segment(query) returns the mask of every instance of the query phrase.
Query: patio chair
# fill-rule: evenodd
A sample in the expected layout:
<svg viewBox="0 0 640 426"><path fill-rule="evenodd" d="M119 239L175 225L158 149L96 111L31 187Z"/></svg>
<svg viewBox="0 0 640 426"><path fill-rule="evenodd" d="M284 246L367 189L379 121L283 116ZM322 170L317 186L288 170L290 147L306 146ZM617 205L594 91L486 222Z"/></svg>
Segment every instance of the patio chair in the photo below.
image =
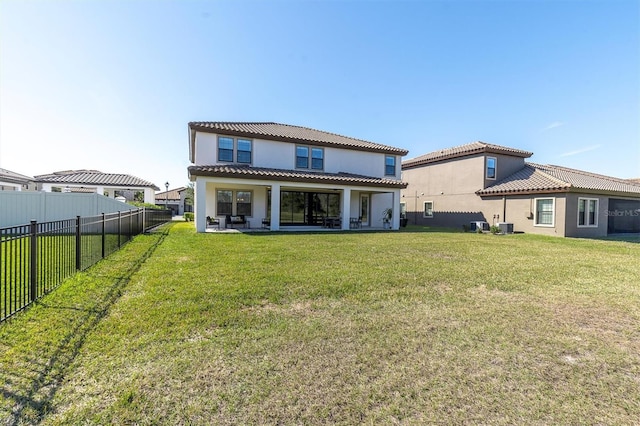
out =
<svg viewBox="0 0 640 426"><path fill-rule="evenodd" d="M361 228L362 222L362 217L351 217L350 220L350 229L357 229Z"/></svg>
<svg viewBox="0 0 640 426"><path fill-rule="evenodd" d="M209 216L207 216L206 219L207 226L217 226L218 230L220 227L220 222L219 218L212 218Z"/></svg>

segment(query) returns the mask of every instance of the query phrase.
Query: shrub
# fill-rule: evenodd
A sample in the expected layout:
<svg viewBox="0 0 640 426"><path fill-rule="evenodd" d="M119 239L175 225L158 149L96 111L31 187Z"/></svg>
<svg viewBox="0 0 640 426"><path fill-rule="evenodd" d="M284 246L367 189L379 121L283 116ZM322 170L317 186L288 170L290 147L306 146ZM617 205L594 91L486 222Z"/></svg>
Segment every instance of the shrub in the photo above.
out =
<svg viewBox="0 0 640 426"><path fill-rule="evenodd" d="M192 212L185 212L183 216L184 216L185 221L189 222L194 220L194 213Z"/></svg>
<svg viewBox="0 0 640 426"><path fill-rule="evenodd" d="M496 226L497 225L492 225L490 228L490 232L495 235L501 233L501 231L500 227Z"/></svg>

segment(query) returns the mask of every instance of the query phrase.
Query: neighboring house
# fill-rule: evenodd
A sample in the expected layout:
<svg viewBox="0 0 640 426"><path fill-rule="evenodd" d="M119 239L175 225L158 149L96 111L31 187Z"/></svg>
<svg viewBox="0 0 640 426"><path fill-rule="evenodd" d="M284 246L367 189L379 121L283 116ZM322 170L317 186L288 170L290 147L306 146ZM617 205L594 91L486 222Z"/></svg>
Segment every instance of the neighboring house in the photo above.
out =
<svg viewBox="0 0 640 426"><path fill-rule="evenodd" d="M37 189L46 192L97 193L111 198L115 198L119 196L123 197L128 201L143 201L146 203L155 204L155 191L160 189L152 183L131 175L121 174L105 173L95 170L71 170L65 171L55 172L51 174L35 176L34 179L37 185Z"/></svg>
<svg viewBox="0 0 640 426"><path fill-rule="evenodd" d="M187 194L189 190L188 186L157 193L155 195L156 200L155 204L161 207L165 207L172 210L172 215L182 215L186 212L193 212L193 207L187 198Z"/></svg>
<svg viewBox="0 0 640 426"><path fill-rule="evenodd" d="M601 237L610 234L640 232L640 185L630 181L557 166L540 165L526 162L531 152L480 142L434 152L402 162L403 178L409 185L403 192L404 207L411 222L424 225L452 227L470 226L471 222L482 221L489 224L510 223L516 232L523 232L572 237Z"/></svg>
<svg viewBox="0 0 640 426"><path fill-rule="evenodd" d="M357 226L384 228L383 211L391 209L391 219L388 226L392 229L399 229L400 190L406 186L401 180L400 162L407 150L308 128L276 123L219 122L190 122L189 126L189 157L192 164L188 169L190 179L194 182L195 220L197 232L206 231L206 217L218 218L224 227L229 216L244 216L250 227L266 227L272 230L319 228L327 223L344 230L350 229L351 219L359 221Z"/></svg>
<svg viewBox="0 0 640 426"><path fill-rule="evenodd" d="M7 191L26 191L36 189L32 177L27 176L17 173L11 171L6 169L0 168L0 190Z"/></svg>

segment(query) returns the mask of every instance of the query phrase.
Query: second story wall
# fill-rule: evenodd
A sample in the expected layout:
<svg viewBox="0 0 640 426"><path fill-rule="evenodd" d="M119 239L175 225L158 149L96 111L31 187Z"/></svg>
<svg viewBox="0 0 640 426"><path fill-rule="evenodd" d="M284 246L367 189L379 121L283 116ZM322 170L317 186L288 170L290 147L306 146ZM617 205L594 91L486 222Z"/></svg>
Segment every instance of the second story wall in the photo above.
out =
<svg viewBox="0 0 640 426"><path fill-rule="evenodd" d="M506 155L496 154L484 154L485 160L484 171L485 175L485 179L483 188L490 186L504 179L523 168L525 164L524 158ZM495 159L495 177L490 179L487 175L487 165L491 158Z"/></svg>
<svg viewBox="0 0 640 426"><path fill-rule="evenodd" d="M475 193L477 190L481 189L484 181L485 165L485 159L483 155L473 157L459 158L433 163L419 167L407 169L403 171L403 181L410 183L406 191L416 190L425 194L439 194L446 195Z"/></svg>
<svg viewBox="0 0 640 426"><path fill-rule="evenodd" d="M397 155L391 155L395 161L395 175L385 175L387 154L332 147L322 147L303 142L297 143L245 138L252 142L251 162L249 166L277 169L315 171L319 172L332 173L344 172L373 177L382 177L399 180L401 176L401 157ZM222 161L218 157L218 134L202 132L197 132L195 138L195 150L194 165L235 164L239 163ZM323 166L322 170L311 168L296 168L297 147L308 147L310 153L312 148L321 148L323 156ZM234 150L234 161L236 158Z"/></svg>

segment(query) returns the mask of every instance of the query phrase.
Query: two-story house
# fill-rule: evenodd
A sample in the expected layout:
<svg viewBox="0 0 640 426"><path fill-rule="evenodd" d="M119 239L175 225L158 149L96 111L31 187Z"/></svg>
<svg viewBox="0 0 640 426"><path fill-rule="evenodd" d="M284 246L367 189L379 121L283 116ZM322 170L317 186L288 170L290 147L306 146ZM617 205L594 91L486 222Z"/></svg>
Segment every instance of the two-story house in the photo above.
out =
<svg viewBox="0 0 640 426"><path fill-rule="evenodd" d="M536 164L524 161L533 154L526 151L480 142L469 144L433 152L402 162L403 180L409 184L402 192L402 205L410 222L430 226L451 227L470 226L472 222L480 221L489 224L509 223L518 232L577 237L601 237L611 234L640 232L640 185L631 181L558 166Z"/></svg>
<svg viewBox="0 0 640 426"><path fill-rule="evenodd" d="M406 186L401 180L401 157L407 154L407 150L303 127L274 123L228 122L190 122L189 127L189 157L192 164L188 169L189 177L194 183L194 206L196 230L203 233L207 228L207 217L217 219L224 228L230 218L242 216L251 228L264 226L271 230L321 228L331 217L331 226L348 231L356 220L359 227L385 228L384 212L391 211L388 228L399 229L400 190Z"/></svg>

